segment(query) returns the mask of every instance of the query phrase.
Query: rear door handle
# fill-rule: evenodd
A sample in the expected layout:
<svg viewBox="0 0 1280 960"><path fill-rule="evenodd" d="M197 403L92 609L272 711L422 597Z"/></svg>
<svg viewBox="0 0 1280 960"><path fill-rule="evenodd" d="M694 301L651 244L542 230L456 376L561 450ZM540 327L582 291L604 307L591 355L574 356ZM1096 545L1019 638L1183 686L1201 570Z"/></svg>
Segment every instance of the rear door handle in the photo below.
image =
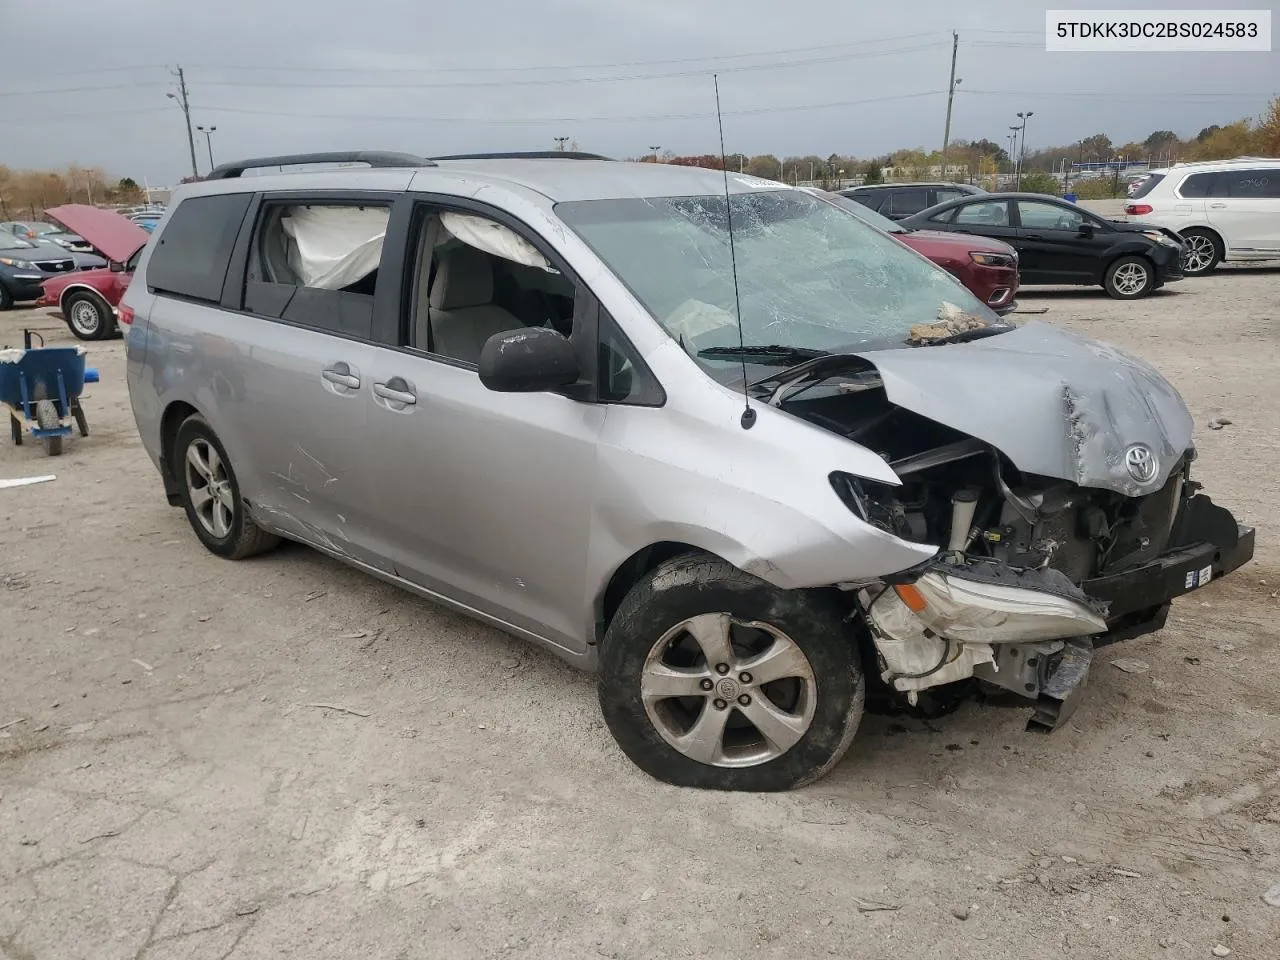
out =
<svg viewBox="0 0 1280 960"><path fill-rule="evenodd" d="M325 368L322 372L323 379L331 383L354 390L359 388L361 382L357 372L347 362L339 362Z"/></svg>
<svg viewBox="0 0 1280 960"><path fill-rule="evenodd" d="M1039 241L1043 241L1044 239L1043 235L1029 234L1024 234L1022 239L1028 240Z"/></svg>
<svg viewBox="0 0 1280 960"><path fill-rule="evenodd" d="M1224 203L1213 203L1209 206L1214 209L1220 209L1225 208L1228 206Z"/></svg>
<svg viewBox="0 0 1280 960"><path fill-rule="evenodd" d="M373 393L378 397L389 401L406 405L414 405L417 401L416 394L412 392L408 384L403 378L393 377L384 383L375 382L373 386Z"/></svg>

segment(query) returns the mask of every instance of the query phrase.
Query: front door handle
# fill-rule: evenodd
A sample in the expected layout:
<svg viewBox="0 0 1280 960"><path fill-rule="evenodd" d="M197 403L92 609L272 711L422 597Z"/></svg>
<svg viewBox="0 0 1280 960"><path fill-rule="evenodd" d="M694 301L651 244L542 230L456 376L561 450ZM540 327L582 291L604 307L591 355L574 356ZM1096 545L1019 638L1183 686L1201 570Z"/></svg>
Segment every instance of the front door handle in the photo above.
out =
<svg viewBox="0 0 1280 960"><path fill-rule="evenodd" d="M417 403L417 398L403 378L393 377L384 383L375 381L372 392L378 397L393 402L406 405L413 405Z"/></svg>
<svg viewBox="0 0 1280 960"><path fill-rule="evenodd" d="M1209 208L1216 209L1222 209L1228 206L1224 203L1212 203Z"/></svg>
<svg viewBox="0 0 1280 960"><path fill-rule="evenodd" d="M1024 234L1022 238L1026 240L1039 241L1043 241L1044 239L1043 235L1028 234Z"/></svg>
<svg viewBox="0 0 1280 960"><path fill-rule="evenodd" d="M361 381L355 370L347 362L339 362L325 368L322 372L323 379L331 383L354 390L359 388Z"/></svg>

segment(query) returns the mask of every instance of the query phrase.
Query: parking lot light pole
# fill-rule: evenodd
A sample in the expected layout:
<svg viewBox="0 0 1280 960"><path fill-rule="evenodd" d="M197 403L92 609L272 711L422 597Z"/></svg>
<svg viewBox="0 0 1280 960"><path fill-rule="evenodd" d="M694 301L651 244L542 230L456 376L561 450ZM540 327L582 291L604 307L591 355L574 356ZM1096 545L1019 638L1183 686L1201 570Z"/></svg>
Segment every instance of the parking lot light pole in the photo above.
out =
<svg viewBox="0 0 1280 960"><path fill-rule="evenodd" d="M1021 133L1021 143L1019 151L1019 156L1017 168L1016 189L1020 190L1021 179L1025 157L1025 131L1027 122L1030 117L1034 115L1033 110L1024 112L1018 112L1017 115L1021 122L1019 129Z"/></svg>
<svg viewBox="0 0 1280 960"><path fill-rule="evenodd" d="M206 141L210 167L211 172L215 167L211 144L211 135L217 128L214 124L207 127L201 125L197 125L196 129L204 134Z"/></svg>

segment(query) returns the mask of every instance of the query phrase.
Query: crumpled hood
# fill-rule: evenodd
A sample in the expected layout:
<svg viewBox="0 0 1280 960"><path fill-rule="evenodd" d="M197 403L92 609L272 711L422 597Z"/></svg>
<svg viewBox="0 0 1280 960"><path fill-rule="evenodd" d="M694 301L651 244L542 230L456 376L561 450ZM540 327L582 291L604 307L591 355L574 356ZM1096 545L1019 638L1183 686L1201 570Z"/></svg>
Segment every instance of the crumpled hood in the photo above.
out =
<svg viewBox="0 0 1280 960"><path fill-rule="evenodd" d="M878 369L890 402L989 443L1007 456L1021 471L1068 480L1083 487L1107 489L1129 496L1143 496L1161 489L1192 442L1193 420L1179 393L1151 366L1111 346L1086 339L1042 322L1033 322L1008 333L968 343L858 353ZM1141 479L1141 452L1129 455L1140 444L1155 456L1156 468L1150 479Z"/></svg>

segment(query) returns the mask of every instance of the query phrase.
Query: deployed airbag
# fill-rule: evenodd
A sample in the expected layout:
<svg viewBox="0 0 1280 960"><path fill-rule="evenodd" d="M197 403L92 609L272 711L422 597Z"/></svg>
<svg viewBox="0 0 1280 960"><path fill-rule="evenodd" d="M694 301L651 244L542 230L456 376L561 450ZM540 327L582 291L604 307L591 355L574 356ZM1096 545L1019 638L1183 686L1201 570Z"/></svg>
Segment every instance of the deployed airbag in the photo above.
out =
<svg viewBox="0 0 1280 960"><path fill-rule="evenodd" d="M290 267L301 286L328 290L340 290L369 275L378 267L390 212L386 207L294 206L281 219L281 226L290 239L288 258Z"/></svg>

